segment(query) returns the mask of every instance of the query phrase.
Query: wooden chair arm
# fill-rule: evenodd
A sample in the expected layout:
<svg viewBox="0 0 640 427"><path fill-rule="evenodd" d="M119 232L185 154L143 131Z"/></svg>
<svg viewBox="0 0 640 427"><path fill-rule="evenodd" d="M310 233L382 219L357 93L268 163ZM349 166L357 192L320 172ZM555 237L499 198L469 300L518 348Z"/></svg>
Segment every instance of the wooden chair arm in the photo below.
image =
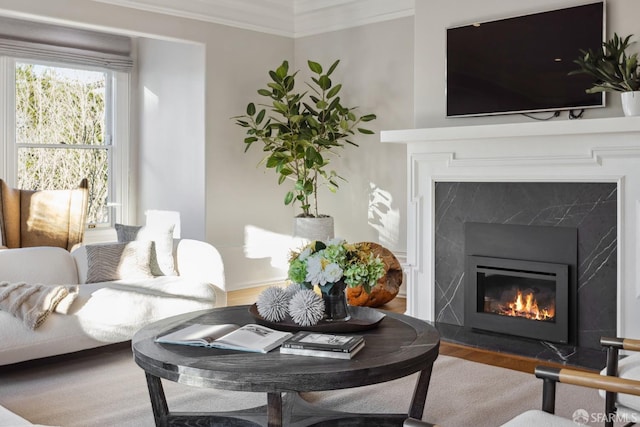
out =
<svg viewBox="0 0 640 427"><path fill-rule="evenodd" d="M636 339L625 338L613 337L602 337L600 340L600 345L604 347L620 349L632 351L640 351L640 340Z"/></svg>
<svg viewBox="0 0 640 427"><path fill-rule="evenodd" d="M600 342L601 346L605 347L607 351L606 374L607 376L616 377L618 373L619 350L640 351L640 340L634 339L615 337L601 337ZM605 394L605 412L608 414L613 414L616 410L616 392L607 390ZM613 422L607 421L604 427L613 427Z"/></svg>
<svg viewBox="0 0 640 427"><path fill-rule="evenodd" d="M640 396L640 381L620 378L613 376L609 376L566 368L558 368L542 366L537 366L534 372L536 377L544 380L542 410L553 414L555 410L555 386L557 382L603 390L615 393L622 393Z"/></svg>
<svg viewBox="0 0 640 427"><path fill-rule="evenodd" d="M403 427L438 427L437 425L431 424L424 421L419 420L412 418L408 418L403 422Z"/></svg>
<svg viewBox="0 0 640 427"><path fill-rule="evenodd" d="M562 383L576 385L620 393L631 394L640 396L640 381L602 375L598 373L594 373L566 368L536 367L535 372L536 377L543 379L547 379Z"/></svg>

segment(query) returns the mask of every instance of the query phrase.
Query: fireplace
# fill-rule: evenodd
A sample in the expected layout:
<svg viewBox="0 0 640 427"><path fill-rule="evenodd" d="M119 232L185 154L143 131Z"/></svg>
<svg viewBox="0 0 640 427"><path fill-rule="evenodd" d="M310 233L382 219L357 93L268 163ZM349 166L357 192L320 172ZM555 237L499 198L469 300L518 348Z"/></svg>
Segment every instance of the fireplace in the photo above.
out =
<svg viewBox="0 0 640 427"><path fill-rule="evenodd" d="M569 227L559 227L515 225L466 222L464 226L465 244L464 327L562 343L571 343L575 342L577 292L576 285L577 250L577 229Z"/></svg>
<svg viewBox="0 0 640 427"><path fill-rule="evenodd" d="M640 117L611 117L605 118L540 122L492 124L486 119L482 125L465 122L447 123L445 127L381 131L382 143L405 144L407 152L407 253L404 268L406 276L407 313L423 319L460 328L464 325L464 288L465 280L463 223L469 221L493 223L570 227L578 228L577 343L579 347L600 351L600 336L638 336L640 332L640 262L640 167ZM521 347L521 340L512 347Z"/></svg>

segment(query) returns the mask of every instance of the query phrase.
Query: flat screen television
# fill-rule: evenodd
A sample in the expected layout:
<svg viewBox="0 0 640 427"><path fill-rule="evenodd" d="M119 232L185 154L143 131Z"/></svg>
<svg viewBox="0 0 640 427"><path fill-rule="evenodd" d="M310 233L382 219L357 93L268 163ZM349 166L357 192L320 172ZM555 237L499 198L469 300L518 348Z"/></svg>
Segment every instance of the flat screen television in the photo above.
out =
<svg viewBox="0 0 640 427"><path fill-rule="evenodd" d="M567 110L604 107L604 93L589 94L584 91L592 86L593 78L583 74L568 76L569 72L579 68L573 61L579 57L581 49L602 49L602 44L605 39L605 4L601 1L595 3L449 28L446 31L446 85L447 117L473 116Z"/></svg>

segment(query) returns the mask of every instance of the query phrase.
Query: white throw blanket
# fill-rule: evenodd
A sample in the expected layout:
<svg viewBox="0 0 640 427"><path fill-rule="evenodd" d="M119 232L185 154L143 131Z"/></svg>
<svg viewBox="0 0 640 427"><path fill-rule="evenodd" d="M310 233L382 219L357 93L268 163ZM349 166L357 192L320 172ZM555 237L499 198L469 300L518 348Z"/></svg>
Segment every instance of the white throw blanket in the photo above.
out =
<svg viewBox="0 0 640 427"><path fill-rule="evenodd" d="M25 325L33 330L40 326L45 320L49 314L55 311L59 313L66 314L70 306L78 295L78 287L74 285L65 286L61 285L52 286L43 284L11 283L5 281L0 283L0 310L5 311L22 320Z"/></svg>

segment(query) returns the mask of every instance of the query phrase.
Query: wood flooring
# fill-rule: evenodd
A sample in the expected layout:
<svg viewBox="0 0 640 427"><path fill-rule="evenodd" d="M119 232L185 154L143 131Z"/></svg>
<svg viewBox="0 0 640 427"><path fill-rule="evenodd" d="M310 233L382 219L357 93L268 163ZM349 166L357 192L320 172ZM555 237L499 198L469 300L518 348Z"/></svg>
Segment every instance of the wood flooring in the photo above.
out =
<svg viewBox="0 0 640 427"><path fill-rule="evenodd" d="M528 373L533 373L536 366L543 365L548 366L563 367L562 365L551 362L543 362L536 359L519 356L503 354L481 349L474 348L452 343L441 342L440 350L440 354L456 357L476 362L510 369ZM253 304L261 291L266 287L271 285L256 287L227 292L227 305L234 305ZM396 297L390 302L379 308L385 310L396 313L404 313L406 310L406 299L402 297Z"/></svg>

